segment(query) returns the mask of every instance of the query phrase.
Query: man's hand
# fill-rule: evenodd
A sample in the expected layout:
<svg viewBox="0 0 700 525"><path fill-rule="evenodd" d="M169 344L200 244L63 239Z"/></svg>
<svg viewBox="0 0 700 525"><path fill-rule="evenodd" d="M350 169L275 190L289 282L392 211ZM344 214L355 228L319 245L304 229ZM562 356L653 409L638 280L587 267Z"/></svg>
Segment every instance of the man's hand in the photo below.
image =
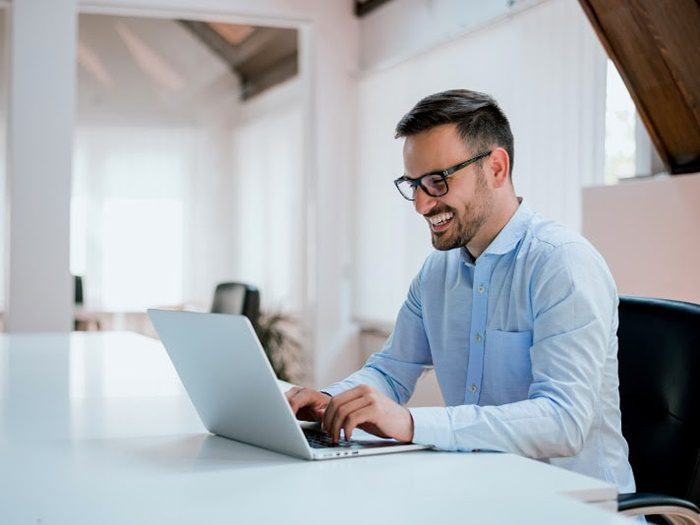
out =
<svg viewBox="0 0 700 525"><path fill-rule="evenodd" d="M312 389L300 387L294 387L284 393L294 413L298 419L306 421L321 421L324 413L331 399L329 395Z"/></svg>
<svg viewBox="0 0 700 525"><path fill-rule="evenodd" d="M403 442L412 442L414 429L412 417L408 409L398 404L381 393L366 385L361 385L334 397L330 401L323 416L322 427L330 436L333 442L337 443L340 438L340 430L343 429L346 439L350 439L354 429L358 427L372 434L385 438L393 438Z"/></svg>

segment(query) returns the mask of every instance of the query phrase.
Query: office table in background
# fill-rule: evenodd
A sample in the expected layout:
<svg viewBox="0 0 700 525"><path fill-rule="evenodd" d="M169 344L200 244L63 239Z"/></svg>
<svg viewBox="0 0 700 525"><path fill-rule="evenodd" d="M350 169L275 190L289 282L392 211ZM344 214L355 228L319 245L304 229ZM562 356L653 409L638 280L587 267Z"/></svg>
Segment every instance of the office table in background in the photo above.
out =
<svg viewBox="0 0 700 525"><path fill-rule="evenodd" d="M279 523L450 523L624 524L630 522L614 513L616 492L612 485L537 462L508 454L470 454L427 451L358 458L307 462L208 434L200 422L160 342L131 333L76 333L69 335L0 335L0 524L112 524Z"/></svg>

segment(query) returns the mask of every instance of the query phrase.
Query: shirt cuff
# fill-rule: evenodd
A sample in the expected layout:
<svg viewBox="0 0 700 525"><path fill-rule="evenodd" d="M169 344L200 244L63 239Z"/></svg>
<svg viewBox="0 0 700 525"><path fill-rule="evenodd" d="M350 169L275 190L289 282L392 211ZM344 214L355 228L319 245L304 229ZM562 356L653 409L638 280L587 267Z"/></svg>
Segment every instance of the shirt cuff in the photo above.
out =
<svg viewBox="0 0 700 525"><path fill-rule="evenodd" d="M333 397L341 393L347 389L342 383L335 383L321 389L320 392L327 394Z"/></svg>
<svg viewBox="0 0 700 525"><path fill-rule="evenodd" d="M420 407L416 408L409 408L414 424L414 430L413 443L432 446L439 449L448 450L452 449L452 432L450 428L450 421L446 409L442 407Z"/></svg>

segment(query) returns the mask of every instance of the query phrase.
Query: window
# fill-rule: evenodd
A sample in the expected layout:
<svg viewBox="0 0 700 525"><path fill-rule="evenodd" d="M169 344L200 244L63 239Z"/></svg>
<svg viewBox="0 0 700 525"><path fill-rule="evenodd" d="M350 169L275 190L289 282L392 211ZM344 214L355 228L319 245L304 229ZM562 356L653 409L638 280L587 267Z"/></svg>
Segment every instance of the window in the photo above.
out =
<svg viewBox="0 0 700 525"><path fill-rule="evenodd" d="M183 303L183 255L186 231L187 183L194 154L192 133L187 129L159 128L90 128L79 131L76 144L72 210L71 272L86 276L86 302L90 308L114 312L140 311L153 305L175 305Z"/></svg>
<svg viewBox="0 0 700 525"><path fill-rule="evenodd" d="M640 118L630 94L612 61L608 60L607 65L605 141L605 183L614 184L622 180L653 175L664 171L664 167Z"/></svg>
<svg viewBox="0 0 700 525"><path fill-rule="evenodd" d="M636 142L635 138L637 121L635 106L624 83L612 61L608 60L607 67L605 140L605 180L607 184L613 184L624 178L634 177L637 173L635 164L636 152Z"/></svg>

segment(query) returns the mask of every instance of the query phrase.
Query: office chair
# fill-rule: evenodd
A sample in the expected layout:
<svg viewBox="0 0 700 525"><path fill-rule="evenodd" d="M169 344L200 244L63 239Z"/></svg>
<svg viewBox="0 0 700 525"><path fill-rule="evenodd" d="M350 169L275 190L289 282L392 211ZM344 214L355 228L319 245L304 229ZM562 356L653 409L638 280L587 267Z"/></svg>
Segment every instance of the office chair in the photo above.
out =
<svg viewBox="0 0 700 525"><path fill-rule="evenodd" d="M248 284L236 282L225 282L217 285L214 293L214 297L211 309L211 313L222 313L244 315L249 319L254 327L257 326L260 312L260 294L257 288Z"/></svg>
<svg viewBox="0 0 700 525"><path fill-rule="evenodd" d="M82 276L75 275L73 276L74 284L74 304L77 306L82 306L84 301L83 294L83 281Z"/></svg>
<svg viewBox="0 0 700 525"><path fill-rule="evenodd" d="M84 302L84 292L83 277L78 275L73 275L74 291L74 318L73 331L87 331L92 329L101 330L101 324L98 314L94 312L87 312L83 310Z"/></svg>
<svg viewBox="0 0 700 525"><path fill-rule="evenodd" d="M700 525L700 437L700 334L700 305L668 300L621 296L619 308L619 353L620 403L622 415L622 432L630 447L629 458L635 477L638 492L631 494L621 494L618 499L618 512L629 515L661 515L670 524Z"/></svg>

